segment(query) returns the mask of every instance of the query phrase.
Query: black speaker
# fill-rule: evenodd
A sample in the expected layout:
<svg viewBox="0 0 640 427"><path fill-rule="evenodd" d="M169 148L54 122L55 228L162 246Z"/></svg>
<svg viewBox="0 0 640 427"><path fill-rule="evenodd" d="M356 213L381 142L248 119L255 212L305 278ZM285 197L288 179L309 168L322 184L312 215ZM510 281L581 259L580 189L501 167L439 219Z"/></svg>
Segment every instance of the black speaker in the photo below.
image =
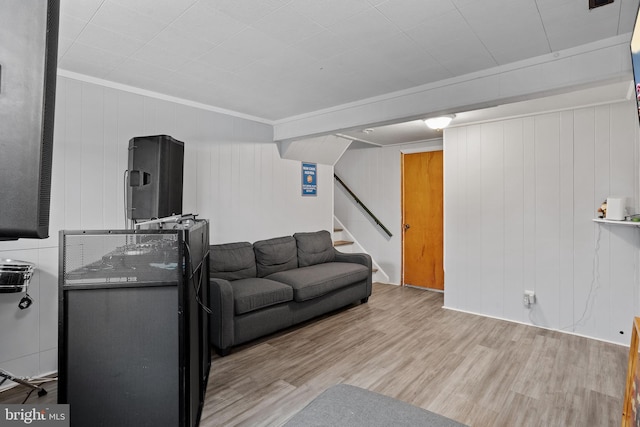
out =
<svg viewBox="0 0 640 427"><path fill-rule="evenodd" d="M48 238L49 226L52 159L59 14L59 0L2 0L0 4L0 84L0 199L2 203L2 213L0 217L0 239L33 238Z"/></svg>
<svg viewBox="0 0 640 427"><path fill-rule="evenodd" d="M128 191L127 198L128 204L127 215L130 220L141 220L166 217L182 213L183 183L184 143L166 135L135 137L129 141L128 182Z"/></svg>

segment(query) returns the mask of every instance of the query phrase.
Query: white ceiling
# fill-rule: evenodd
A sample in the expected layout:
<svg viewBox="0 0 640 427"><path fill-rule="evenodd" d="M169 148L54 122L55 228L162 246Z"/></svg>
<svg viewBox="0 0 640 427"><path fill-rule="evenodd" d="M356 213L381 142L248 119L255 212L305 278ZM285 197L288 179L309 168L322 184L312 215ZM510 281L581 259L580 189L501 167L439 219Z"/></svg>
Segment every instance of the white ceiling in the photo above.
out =
<svg viewBox="0 0 640 427"><path fill-rule="evenodd" d="M603 84L570 92L560 93L525 101L516 102L478 110L464 111L456 113L451 126L457 126L466 125L529 115L545 112L569 109L581 106L605 104L611 102L632 99L635 89L632 81ZM423 120L414 120L405 122L369 128L346 131L337 134L354 142L350 148L364 148L374 146L382 146L433 141L440 146L444 131L428 129Z"/></svg>
<svg viewBox="0 0 640 427"><path fill-rule="evenodd" d="M236 112L270 122L482 70L632 32L639 0L617 0L612 4L589 11L587 0L141 0L61 0L59 67L64 70L164 94Z"/></svg>

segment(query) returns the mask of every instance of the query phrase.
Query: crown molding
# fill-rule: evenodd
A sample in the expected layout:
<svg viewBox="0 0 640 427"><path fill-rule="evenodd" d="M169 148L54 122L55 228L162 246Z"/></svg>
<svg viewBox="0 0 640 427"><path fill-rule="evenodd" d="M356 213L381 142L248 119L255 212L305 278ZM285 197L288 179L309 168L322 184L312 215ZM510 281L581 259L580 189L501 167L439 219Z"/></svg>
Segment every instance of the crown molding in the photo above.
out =
<svg viewBox="0 0 640 427"><path fill-rule="evenodd" d="M152 91L128 85L107 80L89 76L82 74L58 68L57 75L63 77L114 89L162 100L187 106L213 112L248 120L274 126L273 121L258 117L197 102Z"/></svg>

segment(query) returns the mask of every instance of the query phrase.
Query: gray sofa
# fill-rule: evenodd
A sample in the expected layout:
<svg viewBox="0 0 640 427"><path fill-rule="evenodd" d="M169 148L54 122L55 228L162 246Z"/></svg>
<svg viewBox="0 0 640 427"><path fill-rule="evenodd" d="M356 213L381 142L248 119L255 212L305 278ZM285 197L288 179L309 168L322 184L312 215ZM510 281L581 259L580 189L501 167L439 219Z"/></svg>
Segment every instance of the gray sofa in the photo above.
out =
<svg viewBox="0 0 640 427"><path fill-rule="evenodd" d="M229 353L230 348L356 302L366 303L372 291L372 263L369 254L341 253L333 247L330 232L324 231L302 233L249 243L243 242L214 245L210 246L210 290L209 295L211 343L217 353L223 356Z"/></svg>

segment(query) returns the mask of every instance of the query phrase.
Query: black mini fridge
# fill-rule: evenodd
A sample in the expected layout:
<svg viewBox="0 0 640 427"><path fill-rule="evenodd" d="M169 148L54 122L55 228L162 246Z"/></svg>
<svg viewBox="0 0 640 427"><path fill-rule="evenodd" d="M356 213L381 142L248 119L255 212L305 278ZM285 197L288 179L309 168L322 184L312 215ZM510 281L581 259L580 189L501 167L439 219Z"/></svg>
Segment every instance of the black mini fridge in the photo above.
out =
<svg viewBox="0 0 640 427"><path fill-rule="evenodd" d="M200 220L172 230L142 230L60 231L59 303L59 372L58 403L69 403L71 425L76 427L97 426L111 427L142 426L193 427L199 423L210 366L210 357L207 310L208 290L209 229L207 220Z"/></svg>

